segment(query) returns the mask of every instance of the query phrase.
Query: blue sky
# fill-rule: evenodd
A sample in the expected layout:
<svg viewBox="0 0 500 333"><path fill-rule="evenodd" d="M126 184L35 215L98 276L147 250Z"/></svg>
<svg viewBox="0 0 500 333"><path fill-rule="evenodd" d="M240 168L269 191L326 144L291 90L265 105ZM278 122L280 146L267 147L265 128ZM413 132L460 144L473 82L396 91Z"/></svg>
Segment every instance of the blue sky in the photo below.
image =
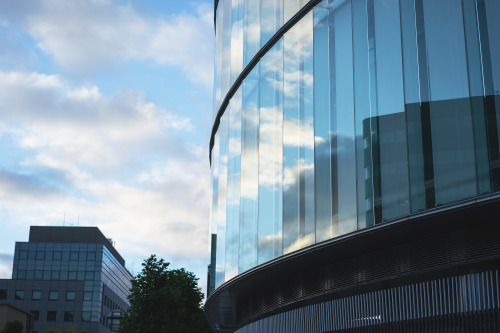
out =
<svg viewBox="0 0 500 333"><path fill-rule="evenodd" d="M133 0L9 0L0 2L0 278L10 278L15 241L27 241L30 225L63 225L98 226L105 235L115 240L117 250L124 256L129 270L136 275L142 261L154 253L170 262L173 267L183 267L196 273L205 288L209 252L208 233L210 171L208 157L208 143L211 130L214 38L213 23L213 1Z"/></svg>

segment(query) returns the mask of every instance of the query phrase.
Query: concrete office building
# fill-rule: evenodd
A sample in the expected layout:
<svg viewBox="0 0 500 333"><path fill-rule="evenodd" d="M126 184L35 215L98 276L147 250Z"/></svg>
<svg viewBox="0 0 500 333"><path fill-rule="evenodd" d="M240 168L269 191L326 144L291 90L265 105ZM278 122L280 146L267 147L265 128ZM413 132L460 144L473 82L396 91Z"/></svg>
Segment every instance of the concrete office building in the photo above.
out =
<svg viewBox="0 0 500 333"><path fill-rule="evenodd" d="M16 242L12 276L12 280L0 280L0 302L12 304L35 315L33 333L40 333L46 329L73 324L81 331L92 333L111 332L113 312L127 310L129 304L126 298L129 293L132 276L125 267L125 261L113 246L112 242L105 237L97 227L51 227L31 226L28 242Z"/></svg>
<svg viewBox="0 0 500 333"><path fill-rule="evenodd" d="M500 204L500 0L220 0L215 2L216 46L213 123L210 150L213 195L211 215L212 249L209 296L205 305L205 314L217 332L366 332L451 330L492 331L499 327Z"/></svg>

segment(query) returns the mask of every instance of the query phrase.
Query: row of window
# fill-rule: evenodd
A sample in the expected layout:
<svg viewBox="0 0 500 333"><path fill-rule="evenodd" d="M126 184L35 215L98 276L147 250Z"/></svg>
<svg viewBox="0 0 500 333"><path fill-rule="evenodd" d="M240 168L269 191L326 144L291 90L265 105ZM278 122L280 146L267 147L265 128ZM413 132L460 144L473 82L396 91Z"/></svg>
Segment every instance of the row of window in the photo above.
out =
<svg viewBox="0 0 500 333"><path fill-rule="evenodd" d="M104 295L103 296L103 305L112 310L116 310L123 311L123 309L121 308L114 302L108 297Z"/></svg>
<svg viewBox="0 0 500 333"><path fill-rule="evenodd" d="M33 290L31 294L31 300L42 300L42 290ZM14 299L19 300L24 300L26 295L24 290L15 290ZM56 301L59 300L59 291L51 290L48 295L48 300L52 300ZM76 296L76 291L66 291L66 301L74 301ZM84 291L83 296L83 300L88 301L93 301L93 293L90 291ZM0 300L7 299L8 293L6 289L0 289Z"/></svg>
<svg viewBox="0 0 500 333"><path fill-rule="evenodd" d="M79 281L88 280L99 280L98 272L90 271L65 271L53 270L51 271L47 270L41 271L43 270L17 270L17 279L40 280L81 280Z"/></svg>
<svg viewBox="0 0 500 333"><path fill-rule="evenodd" d="M19 250L19 260L47 260L76 261L80 260L81 261L96 261L96 252L94 251L46 251L40 250L36 251L34 250L30 251L24 250Z"/></svg>
<svg viewBox="0 0 500 333"><path fill-rule="evenodd" d="M64 322L73 322L75 317L75 312L73 311L64 311L63 318ZM46 320L49 321L57 321L58 319L57 311L47 311L46 314ZM81 321L84 322L90 322L91 320L91 312L85 311L82 314ZM39 320L40 316L40 311L36 310L32 310L31 312L34 316L34 320Z"/></svg>

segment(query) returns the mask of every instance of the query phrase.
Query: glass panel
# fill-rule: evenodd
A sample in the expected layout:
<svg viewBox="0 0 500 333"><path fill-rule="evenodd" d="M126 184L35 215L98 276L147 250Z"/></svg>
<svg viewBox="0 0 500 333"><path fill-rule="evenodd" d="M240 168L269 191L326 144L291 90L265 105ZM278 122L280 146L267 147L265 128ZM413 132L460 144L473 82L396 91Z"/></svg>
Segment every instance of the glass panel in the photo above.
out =
<svg viewBox="0 0 500 333"><path fill-rule="evenodd" d="M222 101L230 88L231 66L231 39L232 31L231 27L232 23L231 18L232 4L232 0L224 0L219 6L223 7L222 24L222 56L222 65L221 88L222 93L221 97Z"/></svg>
<svg viewBox="0 0 500 333"><path fill-rule="evenodd" d="M269 40L278 30L282 26L283 12L283 0L261 0L261 38L260 43L263 47Z"/></svg>
<svg viewBox="0 0 500 333"><path fill-rule="evenodd" d="M256 66L253 72L244 80L242 88L243 93L242 116L242 145L241 168L241 202L240 235L239 258L239 273L246 271L257 264L257 229L258 207L258 148L259 114L259 88L258 81L255 77L259 66Z"/></svg>
<svg viewBox="0 0 500 333"><path fill-rule="evenodd" d="M355 116L356 149L357 165L358 219L358 228L363 228L374 224L373 209L373 181L374 177L373 172L372 151L371 120L371 107L374 105L373 100L375 96L370 99L370 79L374 79L374 75L370 76L369 69L370 54L373 58L373 44L369 49L368 32L367 5L367 0L358 0L352 2L352 12L353 48L354 70L354 94ZM373 31L371 31L371 36L370 43L373 43Z"/></svg>
<svg viewBox="0 0 500 333"><path fill-rule="evenodd" d="M260 78L259 150L258 160L259 164L258 223L258 264L263 263L281 254L282 248L281 236L282 230L282 157L283 153L282 149L283 95L283 48L281 40L262 58L260 66L261 73Z"/></svg>
<svg viewBox="0 0 500 333"><path fill-rule="evenodd" d="M473 196L477 194L476 183L474 144L472 129L471 109L469 95L462 12L460 0L445 0L439 1L423 0L425 30L429 32L426 36L431 103L430 112L433 158L434 164L434 181L436 205L444 204ZM442 16L445 11L448 15Z"/></svg>
<svg viewBox="0 0 500 333"><path fill-rule="evenodd" d="M465 35L465 41L468 70L469 87L471 96L470 100L472 110L474 131L474 138L478 187L478 193L479 195L491 192L491 187L489 173L489 163L485 107L484 98L483 81L477 16L475 0L462 0Z"/></svg>
<svg viewBox="0 0 500 333"><path fill-rule="evenodd" d="M228 170L226 228L226 252L225 267L226 281L238 274L239 233L240 188L241 152L241 116L242 92L240 88L231 100L228 110L229 132L228 165Z"/></svg>
<svg viewBox="0 0 500 333"><path fill-rule="evenodd" d="M244 30L243 66L245 67L253 58L260 48L260 1L256 0L250 1L251 0L246 0L244 5L245 9L244 16L244 25L243 32Z"/></svg>
<svg viewBox="0 0 500 333"><path fill-rule="evenodd" d="M353 42L351 6L351 1L341 2L337 1L332 4L329 17L330 57L330 103L332 107L331 123L332 169L332 199L333 203L332 210L332 232L333 236L344 234L357 229L356 167L354 119Z"/></svg>
<svg viewBox="0 0 500 333"><path fill-rule="evenodd" d="M498 55L500 52L500 23L498 19L500 12L500 3L496 0L476 0L477 17L480 33L481 53L481 57L483 68L483 80L485 100L487 130L490 164L490 170L492 186L493 191L500 191L500 62Z"/></svg>
<svg viewBox="0 0 500 333"><path fill-rule="evenodd" d="M423 64L426 59L425 54L417 52L425 48L425 44L424 31L422 28L423 21L419 19L418 34L420 42L417 49L417 25L415 7L415 2L411 0L409 1L400 1L401 9L401 31L402 37L403 59L405 102L405 109L407 120L407 125L408 151L411 206L411 212L417 212L426 209L426 196L425 179L433 179L432 171L432 162L427 166L425 162L426 158L424 153L423 128L424 125L422 119L423 112L420 100L420 91L426 91L427 81L421 83L424 89L421 89L419 85L419 63Z"/></svg>
<svg viewBox="0 0 500 333"><path fill-rule="evenodd" d="M222 15L222 10L223 6L218 6L217 10L217 14L215 44L215 48L214 85L214 105L213 118L214 120L222 102L222 93L221 89L222 79L222 18L220 15Z"/></svg>
<svg viewBox="0 0 500 333"><path fill-rule="evenodd" d="M373 5L373 26L369 25L369 30L374 27L374 36L370 36L370 46L375 48L375 54L370 49L370 67L370 75L375 75L375 80L370 76L370 84L375 83L376 86L371 86L370 95L376 94L376 106L372 105L371 127L372 131L372 142L374 197L374 213L375 223L392 219L409 213L409 197L407 153L402 65L400 21L400 15L399 0L388 0L384 2L369 0L369 8ZM378 156L378 162L374 157Z"/></svg>
<svg viewBox="0 0 500 333"><path fill-rule="evenodd" d="M219 286L225 281L225 247L226 239L225 235L226 229L226 211L227 189L227 170L228 148L228 113L225 113L221 119L218 132L219 134L219 167L218 208L217 245L216 272L216 285Z"/></svg>
<svg viewBox="0 0 500 333"><path fill-rule="evenodd" d="M311 11L284 35L284 108L283 133L283 254L288 253L314 243L315 239L314 184L314 140L313 117L313 59L312 55L313 45L313 16Z"/></svg>
<svg viewBox="0 0 500 333"><path fill-rule="evenodd" d="M244 0L232 0L232 12L231 19L232 17L231 40L231 75L230 84L232 85L243 69L243 32L244 10Z"/></svg>
<svg viewBox="0 0 500 333"><path fill-rule="evenodd" d="M331 148L330 109L329 60L329 38L328 34L329 30L329 10L318 6L314 10L314 118L315 150L315 169L316 227L316 241L319 242L332 237L332 194L331 165L332 159Z"/></svg>

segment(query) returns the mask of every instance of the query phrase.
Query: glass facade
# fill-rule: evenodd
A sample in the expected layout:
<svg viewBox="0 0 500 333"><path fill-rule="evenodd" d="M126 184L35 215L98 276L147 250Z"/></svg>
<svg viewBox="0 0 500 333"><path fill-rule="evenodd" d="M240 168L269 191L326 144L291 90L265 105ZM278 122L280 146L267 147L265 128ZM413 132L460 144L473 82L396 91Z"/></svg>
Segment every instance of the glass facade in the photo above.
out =
<svg viewBox="0 0 500 333"><path fill-rule="evenodd" d="M212 234L216 234L215 261L211 266L216 288L232 278L256 266L305 247L371 226L464 200L500 191L500 4L499 0L325 0L312 7L283 34L275 35L308 1L299 0L220 0L216 12L216 46L214 101L214 121L218 113L222 115L214 137L211 158L213 199L211 217ZM274 35L273 44L258 60L253 58ZM226 107L220 108L231 87L235 91ZM239 82L238 75L250 64L252 70Z"/></svg>
<svg viewBox="0 0 500 333"><path fill-rule="evenodd" d="M84 293L82 308L90 317L89 322L101 322L105 312L103 303L104 297L103 289L105 285L109 288L125 302L129 293L131 275L117 260L103 244L47 243L16 242L16 247L14 259L12 278L16 280L40 280L63 281L82 281ZM49 291L48 300L58 300L62 297L55 291ZM67 300L75 300L75 292L69 291L65 296ZM32 300L40 299L40 291L33 291Z"/></svg>

